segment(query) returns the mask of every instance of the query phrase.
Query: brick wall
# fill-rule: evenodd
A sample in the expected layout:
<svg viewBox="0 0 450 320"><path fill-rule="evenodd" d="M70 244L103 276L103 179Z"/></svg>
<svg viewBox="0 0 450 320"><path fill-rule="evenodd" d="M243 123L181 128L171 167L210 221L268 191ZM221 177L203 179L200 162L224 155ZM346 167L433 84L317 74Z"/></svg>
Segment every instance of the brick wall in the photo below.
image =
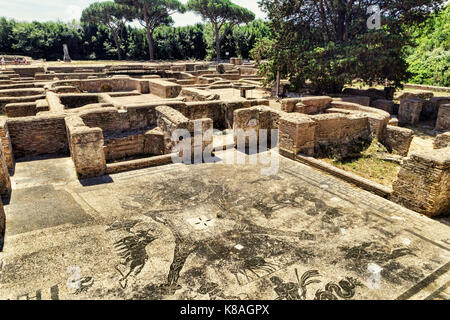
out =
<svg viewBox="0 0 450 320"><path fill-rule="evenodd" d="M37 112L36 106L36 102L26 102L22 103L15 103L7 104L5 107L5 111L8 117L12 118L19 117L35 116Z"/></svg>
<svg viewBox="0 0 450 320"><path fill-rule="evenodd" d="M11 184L9 172L3 152L2 148L0 148L0 195L8 195L11 191ZM1 198L0 201L1 203Z"/></svg>
<svg viewBox="0 0 450 320"><path fill-rule="evenodd" d="M86 126L81 118L77 116L66 117L67 132L69 137L71 156L75 166L78 175L81 178L100 176L104 175L106 171L106 162L105 155L103 150L104 142L102 130L99 128L90 128Z"/></svg>
<svg viewBox="0 0 450 320"><path fill-rule="evenodd" d="M13 153L16 158L27 156L32 156L48 154L67 154L69 150L66 128L64 119L64 115L55 115L53 116L44 116L34 117L16 118L8 119L7 122L10 135Z"/></svg>
<svg viewBox="0 0 450 320"><path fill-rule="evenodd" d="M412 130L404 128L392 126L387 126L385 136L382 142L387 147L390 152L394 151L403 156L407 156L410 148L411 143L413 139L414 133Z"/></svg>
<svg viewBox="0 0 450 320"><path fill-rule="evenodd" d="M351 115L335 114L322 114L309 117L318 124L315 133L315 155L321 157L321 156L343 158L360 153L372 141L368 118L363 115L349 114Z"/></svg>
<svg viewBox="0 0 450 320"><path fill-rule="evenodd" d="M393 184L393 191L392 200L410 209L431 217L439 215L450 215L450 148L444 148L434 152L420 153L414 153L411 157L404 161L398 176L398 180Z"/></svg>
<svg viewBox="0 0 450 320"><path fill-rule="evenodd" d="M439 112L437 118L436 128L434 128L438 131L450 130L450 104L440 105Z"/></svg>
<svg viewBox="0 0 450 320"><path fill-rule="evenodd" d="M6 161L9 170L13 170L15 162L13 152L12 154L12 149L11 140L8 127L7 120L6 118L1 118L0 121L0 137L2 145L2 151Z"/></svg>

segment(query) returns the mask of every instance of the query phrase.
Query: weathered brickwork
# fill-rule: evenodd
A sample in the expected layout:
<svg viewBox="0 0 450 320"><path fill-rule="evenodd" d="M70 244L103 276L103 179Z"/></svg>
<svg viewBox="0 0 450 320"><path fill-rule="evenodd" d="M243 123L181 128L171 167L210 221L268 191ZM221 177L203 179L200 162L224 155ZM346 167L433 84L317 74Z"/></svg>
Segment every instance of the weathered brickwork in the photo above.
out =
<svg viewBox="0 0 450 320"><path fill-rule="evenodd" d="M429 100L425 102L421 113L420 120L436 120L438 116L439 108L440 110L441 105L450 104L450 97L434 97Z"/></svg>
<svg viewBox="0 0 450 320"><path fill-rule="evenodd" d="M5 158L1 147L0 149L0 195L8 195L11 191L11 184L10 177L8 169ZM0 210L0 220L1 218L1 208ZM1 203L1 198L0 201Z"/></svg>
<svg viewBox="0 0 450 320"><path fill-rule="evenodd" d="M401 100L398 117L400 124L406 124L415 125L419 122L421 113L425 102L426 101L422 99L415 98L411 99L405 99Z"/></svg>
<svg viewBox="0 0 450 320"><path fill-rule="evenodd" d="M48 154L68 154L69 149L65 124L64 115L56 115L52 116L30 117L8 119L7 121L13 153L15 158L18 158L26 156L34 156Z"/></svg>
<svg viewBox="0 0 450 320"><path fill-rule="evenodd" d="M372 102L371 106L374 108L382 110L387 112L392 115L393 113L394 115L394 102L390 100L383 99L379 99Z"/></svg>
<svg viewBox="0 0 450 320"><path fill-rule="evenodd" d="M66 117L67 132L70 142L70 151L77 173L80 178L94 177L104 175L106 171L106 161L105 154L103 150L104 142L102 130L99 128L90 128L86 126L81 118L77 116Z"/></svg>
<svg viewBox="0 0 450 320"><path fill-rule="evenodd" d="M299 152L307 155L314 155L315 147L315 133L318 123L313 120L309 117L298 113L293 113L281 117L279 123L279 143L280 153L294 158Z"/></svg>
<svg viewBox="0 0 450 320"><path fill-rule="evenodd" d="M106 161L119 160L129 157L138 156L149 156L162 155L164 152L164 140L162 131L157 128L152 130L130 131L118 134L114 133L104 133L104 138L105 142L104 149Z"/></svg>
<svg viewBox="0 0 450 320"><path fill-rule="evenodd" d="M150 92L153 94L158 96L162 98L177 98L180 93L182 88L181 85L171 82L159 79L151 79L150 81L149 79L150 87Z"/></svg>
<svg viewBox="0 0 450 320"><path fill-rule="evenodd" d="M393 126L387 126L386 133L382 142L383 142L389 151L394 151L399 154L403 156L407 156L410 148L411 143L413 139L414 133L412 130L404 128Z"/></svg>
<svg viewBox="0 0 450 320"><path fill-rule="evenodd" d="M435 130L438 131L450 130L450 104L446 104L444 105L440 105L440 106L437 118L436 126Z"/></svg>
<svg viewBox="0 0 450 320"><path fill-rule="evenodd" d="M370 128L368 118L363 115L324 114L311 116L311 119L318 124L315 133L315 155L320 157L325 156L337 158L344 158L358 154L366 147L370 144L371 138Z"/></svg>
<svg viewBox="0 0 450 320"><path fill-rule="evenodd" d="M442 149L448 147L450 147L450 132L446 132L444 133L439 135L435 138L434 143L433 145L434 149Z"/></svg>
<svg viewBox="0 0 450 320"><path fill-rule="evenodd" d="M7 120L6 118L0 118L0 137L2 144L2 152L5 158L5 160L9 170L13 170L15 162L14 156L12 152L11 138L10 137Z"/></svg>
<svg viewBox="0 0 450 320"><path fill-rule="evenodd" d="M398 179L393 185L393 191L392 200L399 203L410 209L424 214L429 216L446 215L450 214L450 148L444 148L432 153L413 153L403 164L399 174Z"/></svg>

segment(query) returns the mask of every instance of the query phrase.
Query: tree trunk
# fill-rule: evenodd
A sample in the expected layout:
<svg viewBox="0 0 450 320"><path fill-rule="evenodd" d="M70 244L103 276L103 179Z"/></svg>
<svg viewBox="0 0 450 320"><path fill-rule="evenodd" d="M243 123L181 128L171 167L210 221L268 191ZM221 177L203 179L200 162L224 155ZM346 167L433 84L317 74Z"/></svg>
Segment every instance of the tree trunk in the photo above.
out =
<svg viewBox="0 0 450 320"><path fill-rule="evenodd" d="M147 3L145 1L144 4L143 11L145 24L147 39L148 43L149 57L150 61L153 61L154 59L153 39L153 36L151 28L149 24L150 23L148 15L147 7Z"/></svg>
<svg viewBox="0 0 450 320"><path fill-rule="evenodd" d="M341 42L346 39L346 35L345 37L346 31L346 14L347 14L345 5L341 3L339 3L339 5L337 15L337 39L340 43Z"/></svg>
<svg viewBox="0 0 450 320"><path fill-rule="evenodd" d="M220 45L221 41L219 33L219 31L216 26L215 30L216 44L216 53L217 63L220 63L220 57L221 59L220 50Z"/></svg>
<svg viewBox="0 0 450 320"><path fill-rule="evenodd" d="M118 57L119 60L122 60L121 48L121 44L118 36L115 30L112 30L113 37L116 45Z"/></svg>
<svg viewBox="0 0 450 320"><path fill-rule="evenodd" d="M146 27L146 31L148 44L149 54L150 61L154 61L154 56L153 39L153 35L149 27Z"/></svg>

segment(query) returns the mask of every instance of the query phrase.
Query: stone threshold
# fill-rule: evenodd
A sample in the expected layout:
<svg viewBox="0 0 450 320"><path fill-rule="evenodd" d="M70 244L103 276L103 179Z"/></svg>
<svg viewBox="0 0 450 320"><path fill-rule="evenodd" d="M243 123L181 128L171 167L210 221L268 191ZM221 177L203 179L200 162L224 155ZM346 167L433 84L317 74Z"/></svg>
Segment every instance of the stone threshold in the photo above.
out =
<svg viewBox="0 0 450 320"><path fill-rule="evenodd" d="M132 170L136 170L145 168L149 167L165 165L173 163L172 158L172 154L166 154L168 155L156 156L150 157L133 160L125 161L109 164L107 164L106 173L109 174L113 174Z"/></svg>
<svg viewBox="0 0 450 320"><path fill-rule="evenodd" d="M450 87L443 87L426 85L414 84L404 84L404 88L407 89L417 89L428 90L438 92L445 92L450 93Z"/></svg>
<svg viewBox="0 0 450 320"><path fill-rule="evenodd" d="M333 176L357 186L358 187L384 198L389 199L393 191L392 188L387 187L377 183L343 170L335 167L323 161L318 160L312 157L306 156L299 153L295 158L295 160L302 163L320 170L332 175Z"/></svg>

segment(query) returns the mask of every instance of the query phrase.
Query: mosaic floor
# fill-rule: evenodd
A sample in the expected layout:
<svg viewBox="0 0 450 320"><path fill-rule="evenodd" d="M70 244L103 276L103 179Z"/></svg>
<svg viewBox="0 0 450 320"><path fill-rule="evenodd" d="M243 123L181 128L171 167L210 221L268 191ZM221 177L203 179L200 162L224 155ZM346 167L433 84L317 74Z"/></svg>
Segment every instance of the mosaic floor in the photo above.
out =
<svg viewBox="0 0 450 320"><path fill-rule="evenodd" d="M80 182L76 179L70 158L48 159L18 163L13 180L14 189L9 203L5 207L7 222L4 249L0 256L0 299L290 299L301 300L326 299L450 299L450 227L432 220L296 162L280 157L279 172L273 176L261 176L261 165L227 165L222 163L187 166L172 165L129 172Z"/></svg>

